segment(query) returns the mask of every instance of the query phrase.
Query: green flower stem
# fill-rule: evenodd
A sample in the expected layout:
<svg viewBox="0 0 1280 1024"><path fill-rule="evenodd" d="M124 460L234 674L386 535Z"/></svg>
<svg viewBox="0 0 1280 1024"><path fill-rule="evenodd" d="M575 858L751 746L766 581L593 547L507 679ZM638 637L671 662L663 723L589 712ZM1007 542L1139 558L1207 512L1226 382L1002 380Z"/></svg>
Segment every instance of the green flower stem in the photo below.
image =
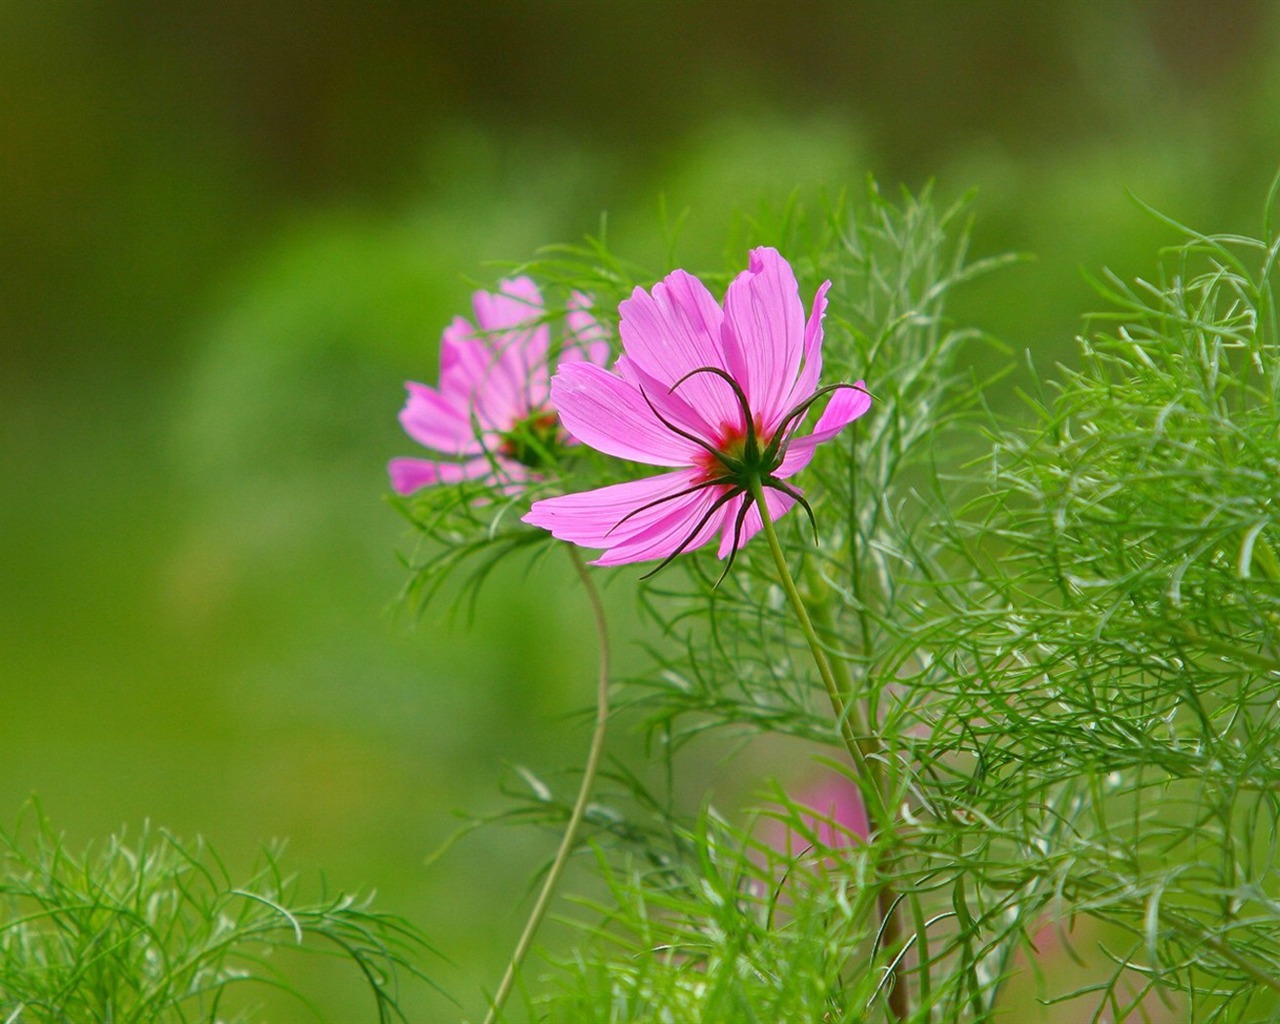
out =
<svg viewBox="0 0 1280 1024"><path fill-rule="evenodd" d="M761 513L764 533L777 567L780 581L801 627L826 690L844 743L861 776L872 783L866 788L872 818L879 827L886 827L890 820L884 800L881 767L870 758L877 751L879 746L872 736L859 706L853 701L846 703L821 641L814 627L806 604L798 590L788 566L766 503L762 484L754 475L749 482L751 493Z"/></svg>
<svg viewBox="0 0 1280 1024"><path fill-rule="evenodd" d="M752 496L761 514L763 532L772 553L781 583L808 643L814 661L827 692L844 743L861 777L868 783L861 788L868 805L869 816L876 828L892 842L895 830L893 818L887 806L883 774L877 756L882 748L855 701L846 699L815 629L806 604L795 583L777 536L758 475L753 474L748 481ZM877 897L877 908L883 928L883 936L889 949L897 946L901 938L901 930L895 908L896 898L890 886L883 884ZM908 995L904 979L899 975L889 992L890 1019L903 1020L909 1015Z"/></svg>
<svg viewBox="0 0 1280 1024"><path fill-rule="evenodd" d="M587 593L595 625L599 653L596 698L596 713L589 749L578 793L559 847L485 1018L485 1024L493 1024L499 1017L573 850L602 756L609 712L610 655L605 614L599 593L576 548L568 547L575 570Z"/></svg>
<svg viewBox="0 0 1280 1024"><path fill-rule="evenodd" d="M854 685L847 661L827 658L834 683L847 719L851 717L860 748L867 759L866 765L887 812L889 795L881 764L876 756L883 753L883 745L878 735L869 728L869 710L853 700ZM823 643L822 634L831 639L837 635L830 611L829 601L806 600L802 595L801 599L817 634L820 630L819 643ZM891 815L886 814L886 819L879 824L889 836L894 837L894 822ZM813 590L812 575L808 586ZM823 655L826 651L827 641L824 645Z"/></svg>
<svg viewBox="0 0 1280 1024"><path fill-rule="evenodd" d="M896 821L886 810L892 801L892 783L885 779L878 755L883 753L884 746L878 735L864 726L861 742L868 768L872 771L871 784L881 796L881 806L886 808L885 819L876 822L878 828L887 836L891 850L897 846ZM901 912L895 907L896 897L890 886L884 886L877 895L878 910L883 927L883 938L887 947L895 948L903 937L899 916ZM915 934L917 938L921 1000L924 1004L930 987L928 972L927 938L918 925L921 919L920 908L916 900L908 898L911 912L916 918L917 928ZM817 601L810 599L803 603L816 627L829 639L837 636L828 600ZM853 681L846 660L827 658L839 693L846 708L853 705ZM905 1019L908 1009L905 1004L905 985L901 974L898 983L890 993L891 1006L899 1019ZM854 705L860 717L856 720L864 724L870 720L869 712L860 705ZM881 863L891 872L895 857L891 851Z"/></svg>

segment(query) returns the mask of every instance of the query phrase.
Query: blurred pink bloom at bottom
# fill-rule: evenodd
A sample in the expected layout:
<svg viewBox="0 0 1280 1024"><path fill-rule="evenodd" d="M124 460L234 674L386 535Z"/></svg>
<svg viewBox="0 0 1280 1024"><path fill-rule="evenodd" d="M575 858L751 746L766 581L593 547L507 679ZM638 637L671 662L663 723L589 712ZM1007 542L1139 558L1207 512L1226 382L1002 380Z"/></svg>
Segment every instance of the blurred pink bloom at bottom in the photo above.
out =
<svg viewBox="0 0 1280 1024"><path fill-rule="evenodd" d="M791 798L799 811L800 829L780 818L775 818L766 830L763 842L789 858L800 856L815 847L825 850L836 850L866 842L870 831L865 805L857 786L843 775L832 773L819 781L802 788Z"/></svg>

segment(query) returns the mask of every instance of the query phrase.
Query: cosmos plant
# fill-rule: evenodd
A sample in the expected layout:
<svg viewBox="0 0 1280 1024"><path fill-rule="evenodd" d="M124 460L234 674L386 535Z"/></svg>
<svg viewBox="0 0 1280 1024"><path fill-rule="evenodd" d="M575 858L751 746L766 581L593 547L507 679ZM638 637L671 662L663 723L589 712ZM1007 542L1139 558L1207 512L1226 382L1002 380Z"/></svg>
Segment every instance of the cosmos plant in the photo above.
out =
<svg viewBox="0 0 1280 1024"><path fill-rule="evenodd" d="M431 484L484 478L507 491L555 462L553 451L565 441L580 441L617 458L680 468L663 475L536 502L523 521L546 528L559 539L608 549L598 566L661 559L659 569L718 535L726 575L740 546L763 529L854 759L869 778L877 778L849 727L849 713L777 541L772 522L799 502L818 533L809 501L787 479L809 464L815 449L869 409L871 400L862 382L819 387L827 281L819 288L807 320L792 267L774 248L761 247L751 251L748 268L729 285L722 308L696 277L678 269L648 292L639 287L619 308L623 352L611 373L589 359L602 350L585 295L574 293L569 333L590 338L586 346L565 348L547 398L547 331L529 313L541 307L541 294L527 277L503 282L498 295L476 292L474 303L483 338L460 318L444 333L439 389L413 383L401 421L416 441L462 461L393 460L389 468L394 487L405 495ZM583 781L560 850L491 1006L489 1021L500 1012L574 842L594 777L607 716L607 661L602 668L595 733ZM828 405L811 433L796 437L797 428L818 400L829 395Z"/></svg>
<svg viewBox="0 0 1280 1024"><path fill-rule="evenodd" d="M1010 260L968 261L963 203L940 210L928 195L889 202L872 186L865 207L752 223L755 247L727 274L635 270L599 244L553 250L475 301L475 326L458 319L445 333L438 386L413 384L401 422L431 457L392 463L392 484L428 542L415 574L427 599L466 564L479 582L498 560L522 551L565 550L589 599L599 647L595 730L576 797L562 798L531 774L529 805L512 815L558 826L562 841L486 1016L497 1022L521 979L530 1019L659 1021L758 1019L940 1024L1032 1015L1034 1002L1065 1005L1066 1019L1273 1020L1280 1003L1280 803L1280 659L1280 530L1273 477L1280 462L1280 338L1273 286L1280 249L1269 206L1262 238L1206 235L1164 220L1186 238L1145 282L1095 281L1108 310L1081 340L1080 368L1022 381L1030 416L998 412L1008 395L992 385L1016 366L1001 347L953 320L947 305L956 288ZM760 802L735 817L680 790L683 749L771 734L812 752L764 743L747 761ZM538 983L524 960L570 856L589 840L607 896L579 906L580 944ZM638 595L651 665L623 681L611 677L605 617L594 580L605 573ZM599 774L612 686L665 781L622 759ZM806 791L810 759L840 788ZM534 278L568 298L545 306Z"/></svg>

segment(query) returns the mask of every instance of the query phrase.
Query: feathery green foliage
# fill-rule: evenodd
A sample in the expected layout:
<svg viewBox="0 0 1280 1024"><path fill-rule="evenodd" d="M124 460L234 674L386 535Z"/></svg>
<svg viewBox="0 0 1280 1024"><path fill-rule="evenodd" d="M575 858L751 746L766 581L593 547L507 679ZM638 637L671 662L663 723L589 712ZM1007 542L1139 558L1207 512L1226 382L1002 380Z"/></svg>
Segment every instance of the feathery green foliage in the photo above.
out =
<svg viewBox="0 0 1280 1024"><path fill-rule="evenodd" d="M910 1020L986 1020L999 1011L1011 977L1033 970L1044 998L1098 1021L1163 1010L1197 1021L1265 1019L1280 1008L1279 762L1280 563L1276 560L1280 414L1273 284L1278 240L1184 234L1152 282L1098 281L1111 310L1091 318L1080 364L1024 395L1031 417L996 419L982 405L983 386L958 363L974 335L945 319L947 292L992 263L968 264L957 209L938 214L926 195L892 204L873 192L866 210L829 216L809 244L790 238L803 290L832 277L826 376L867 379L877 404L846 441L820 449L805 483L822 535L815 550L798 515L783 526L807 604L850 699L864 705L896 820L854 853L814 843L804 856L840 865L779 915L771 902L799 864L764 866L757 835L725 825L690 829L659 856L628 848L608 871L615 899L543 1007L557 1020L862 1019L884 1015L888 968L910 989ZM749 545L724 583L707 552L684 559L643 587L642 600L662 632L651 644L657 664L632 690L663 751L711 729L782 732L841 749L806 655L760 545ZM878 886L894 893L899 935L868 933L867 903ZM1084 985L1058 979L1071 958L1089 965Z"/></svg>
<svg viewBox="0 0 1280 1024"><path fill-rule="evenodd" d="M943 572L935 562L909 641L885 668L935 696L931 733L915 752L936 774L923 805L938 822L962 814L984 824L960 845L966 856L1003 847L1003 883L1052 892L1054 917L1090 917L1118 927L1114 973L1087 995L1118 1016L1148 987L1194 1019L1251 1020L1280 1006L1280 916L1276 915L1277 789L1280 576L1272 545L1280 541L1276 504L1280 446L1279 364L1272 279L1279 241L1268 226L1266 239L1203 235L1180 227L1186 241L1166 253L1155 282L1102 279L1098 290L1112 306L1081 341L1082 365L1026 398L1033 422L994 429L988 458L969 469L965 482L981 496L939 527L957 561ZM973 872L973 883L996 882L997 872ZM979 920L979 930L999 934L1001 924Z"/></svg>
<svg viewBox="0 0 1280 1024"><path fill-rule="evenodd" d="M637 586L653 664L623 689L669 781L656 796L640 770L618 763L587 816L609 898L583 904L581 943L542 990L525 994L531 1016L580 1021L786 1020L987 1021L1007 1010L1013 987L1035 978L1040 1000L1092 1021L1173 1013L1190 1021L1254 1021L1280 1013L1280 698L1280 523L1280 353L1273 285L1279 242L1268 211L1261 240L1180 231L1152 280L1127 284L1109 273L1094 283L1109 308L1089 319L1079 363L1042 382L1032 365L1020 415L994 414L986 404L992 381L1017 369L1008 354L984 380L965 365L987 338L947 317L953 290L1010 259L968 260L964 202L939 211L928 192L891 201L872 187L858 209L842 201L815 220L794 205L747 225L749 241L786 251L806 296L830 278L823 380L867 380L873 411L818 452L801 478L819 536L798 512L778 524L785 559L855 737L842 736L766 544L748 543L725 579L712 551L692 552ZM797 737L859 786L872 823L867 837L832 839L793 794L780 793L766 817L802 843L781 849L758 819L739 826L706 806L694 821L679 809L675 753L714 732ZM410 506L428 537L451 515L473 516L470 544L427 558L418 577L429 589L474 555L481 569L511 549L546 550L500 500L456 509L434 494ZM523 269L564 289L596 288L607 311L643 276L596 244L557 251ZM586 489L638 469L580 452L544 487ZM558 801L537 798L514 816L552 823L565 815Z"/></svg>
<svg viewBox="0 0 1280 1024"><path fill-rule="evenodd" d="M846 978L848 951L864 943L867 890L859 887L858 854L830 864L808 856L788 863L766 842L747 840L711 813L680 832L685 857L662 869L660 879L634 862L620 869L600 860L616 905L594 907L604 923L591 928L597 950L614 954L609 960L582 955L565 963L547 1019L584 1021L793 1020L858 1021L874 990L870 978Z"/></svg>
<svg viewBox="0 0 1280 1024"><path fill-rule="evenodd" d="M0 1014L7 1024L51 1024L86 1021L146 1024L157 1021L205 1022L258 1020L257 1005L268 990L284 992L304 1019L325 1020L325 1012L289 983L287 950L328 956L366 982L377 1021L400 1020L397 973L406 973L429 983L412 962L429 948L419 933L401 919L371 909L368 900L339 895L300 904L294 879L283 874L275 854L265 853L263 865L244 884L234 885L224 865L203 842L185 843L166 832L145 826L132 841L121 832L81 855L72 853L44 818L33 813L25 828L0 836Z"/></svg>

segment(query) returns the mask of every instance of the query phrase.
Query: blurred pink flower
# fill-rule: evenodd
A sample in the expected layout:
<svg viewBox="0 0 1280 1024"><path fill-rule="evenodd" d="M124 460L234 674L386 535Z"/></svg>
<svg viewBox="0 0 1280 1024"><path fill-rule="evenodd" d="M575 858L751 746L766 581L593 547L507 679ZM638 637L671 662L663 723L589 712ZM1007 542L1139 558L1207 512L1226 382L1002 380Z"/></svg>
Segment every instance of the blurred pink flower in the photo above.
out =
<svg viewBox="0 0 1280 1024"><path fill-rule="evenodd" d="M864 802L856 785L843 775L833 772L821 781L800 789L794 797L794 803L799 812L799 829L780 818L775 818L763 837L766 844L789 859L802 855L815 846L822 850L836 850L866 841L869 835L869 822Z"/></svg>
<svg viewBox="0 0 1280 1024"><path fill-rule="evenodd" d="M698 279L678 269L648 292L639 288L619 306L623 355L612 372L584 361L561 367L550 385L553 400L570 434L606 454L675 470L660 475L535 502L524 520L566 541L606 550L593 564L610 565L662 558L662 565L720 534L719 557L730 557L763 526L748 487L753 476L763 485L771 518L778 519L797 501L809 510L799 490L783 481L809 464L817 444L833 437L871 406L862 382L818 388L828 281L819 288L807 321L792 268L774 249L761 247L750 252L749 267L729 285L722 308ZM792 437L811 404L827 393L833 395L811 434Z"/></svg>
<svg viewBox="0 0 1280 1024"><path fill-rule="evenodd" d="M408 397L399 419L408 435L440 458L393 458L388 465L392 488L403 496L432 484L486 479L501 486L519 485L544 462L548 451L566 440L551 402L548 365L550 340L541 293L528 277L500 281L498 293L474 292L475 326L460 316L443 332L440 354L441 370L438 388L407 381ZM603 365L610 353L603 329L590 312L590 299L579 293L572 294L566 319L567 337L558 362L560 368L581 362Z"/></svg>

